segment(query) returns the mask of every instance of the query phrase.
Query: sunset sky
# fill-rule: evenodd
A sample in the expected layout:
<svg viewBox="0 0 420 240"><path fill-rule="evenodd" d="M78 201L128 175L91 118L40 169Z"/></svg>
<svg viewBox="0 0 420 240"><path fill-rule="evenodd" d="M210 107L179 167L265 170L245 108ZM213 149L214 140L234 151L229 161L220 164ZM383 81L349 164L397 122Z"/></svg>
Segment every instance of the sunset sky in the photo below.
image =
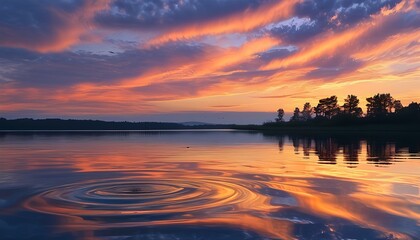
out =
<svg viewBox="0 0 420 240"><path fill-rule="evenodd" d="M42 118L53 117L68 118L143 121L200 121L209 122L260 123L274 118L276 110L280 107L291 113L296 105L300 107L306 102L316 105L320 98L337 95L341 104L345 95L354 94L360 98L364 110L365 98L377 93L389 92L405 105L413 101L420 101L420 1L410 0L312 0L129 0L0 0L0 117L15 118L25 117Z"/></svg>

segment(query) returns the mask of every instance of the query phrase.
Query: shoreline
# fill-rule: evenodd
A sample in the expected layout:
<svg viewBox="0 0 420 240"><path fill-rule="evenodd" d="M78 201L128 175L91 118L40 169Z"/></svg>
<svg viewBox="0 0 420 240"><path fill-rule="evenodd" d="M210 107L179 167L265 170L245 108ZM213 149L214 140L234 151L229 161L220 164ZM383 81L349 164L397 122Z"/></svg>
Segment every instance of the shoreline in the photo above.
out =
<svg viewBox="0 0 420 240"><path fill-rule="evenodd" d="M318 133L322 134L326 133L331 134L331 133L350 134L420 134L420 124L400 125L384 124L382 125L373 125L351 126L353 125L345 126L275 126L253 125L238 125L234 127L234 129L241 130L250 130L267 133L288 134L314 134Z"/></svg>
<svg viewBox="0 0 420 240"><path fill-rule="evenodd" d="M100 132L105 133L107 132L112 133L125 132L129 133L142 132L209 132L232 131L246 131L259 132L271 134L419 134L420 137L420 125L377 125L355 126L276 126L278 127L259 125L227 125L222 128L211 128L205 127L201 128L198 126L192 128L174 129L93 129L0 129L0 134L5 133L89 133Z"/></svg>

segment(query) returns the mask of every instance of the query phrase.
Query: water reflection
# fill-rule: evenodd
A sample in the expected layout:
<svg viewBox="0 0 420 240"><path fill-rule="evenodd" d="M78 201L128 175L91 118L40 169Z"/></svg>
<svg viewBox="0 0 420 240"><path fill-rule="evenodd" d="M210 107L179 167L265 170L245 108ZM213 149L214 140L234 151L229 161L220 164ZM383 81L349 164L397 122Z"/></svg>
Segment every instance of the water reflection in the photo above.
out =
<svg viewBox="0 0 420 240"><path fill-rule="evenodd" d="M270 135L266 134L267 137L276 138L279 144L279 150L283 151L283 147L286 142L291 142L296 153L301 152L306 157L312 154L318 156L318 164L337 164L337 158L342 157L344 162L351 167L356 167L355 165L359 164L359 157L364 154L368 164L373 164L377 166L387 165L401 161L407 158L417 158L420 151L420 142L416 136L410 135L398 138L387 136L381 136L359 137L352 135L345 135L333 136L329 135L319 136L289 135ZM366 146L366 153L362 152L362 146Z"/></svg>
<svg viewBox="0 0 420 240"><path fill-rule="evenodd" d="M420 235L419 225L420 215L419 171L420 167L419 141L410 137L398 138L391 136L372 137L319 135L275 135L241 132L157 132L109 133L90 133L0 134L0 229L1 239L418 239Z"/></svg>

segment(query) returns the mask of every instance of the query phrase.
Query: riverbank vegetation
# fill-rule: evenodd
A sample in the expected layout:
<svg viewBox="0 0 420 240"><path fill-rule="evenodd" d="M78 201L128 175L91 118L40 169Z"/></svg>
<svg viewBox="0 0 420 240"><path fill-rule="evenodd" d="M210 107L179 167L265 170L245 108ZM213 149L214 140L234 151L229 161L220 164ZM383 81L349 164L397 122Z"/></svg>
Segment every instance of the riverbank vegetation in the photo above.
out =
<svg viewBox="0 0 420 240"><path fill-rule="evenodd" d="M395 99L388 93L381 94L379 93L371 97L366 98L366 112L364 112L360 106L358 97L354 95L349 95L344 100L344 104L340 106L336 96L327 97L319 100L318 104L313 108L309 102L304 104L302 110L298 107L296 107L289 121L285 121L284 116L284 109L280 108L277 112L277 118L272 122L263 123L262 128L268 129L283 128L283 129L300 127L301 128L312 128L333 127L337 128L346 127L353 127L366 130L375 128L382 129L384 125L390 127L398 125L397 129L404 125L403 129L414 126L420 125L420 103L413 102L406 106L402 105L401 101Z"/></svg>
<svg viewBox="0 0 420 240"><path fill-rule="evenodd" d="M190 126L178 123L150 122L110 122L94 120L73 120L51 119L20 119L8 120L4 118L0 118L0 130L117 130L148 130L171 129L226 129L255 130L293 132L322 132L326 131L365 132L378 132L391 131L396 132L409 131L420 132L420 103L413 102L404 107L401 101L394 99L389 93L379 94L366 98L366 111L365 113L359 105L360 101L356 95L349 95L344 99L344 103L339 106L337 96L331 96L326 98L320 99L316 106L312 108L311 103L307 102L304 104L302 110L297 106L288 122L284 120L285 112L281 107L277 112L277 117L274 121L265 123L261 125L206 124Z"/></svg>

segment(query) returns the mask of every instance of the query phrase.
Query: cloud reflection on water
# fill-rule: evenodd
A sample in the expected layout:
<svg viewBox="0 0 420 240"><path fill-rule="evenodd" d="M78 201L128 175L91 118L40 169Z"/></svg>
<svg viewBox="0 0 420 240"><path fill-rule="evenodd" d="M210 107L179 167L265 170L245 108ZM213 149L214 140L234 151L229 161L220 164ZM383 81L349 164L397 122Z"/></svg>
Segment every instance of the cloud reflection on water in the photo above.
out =
<svg viewBox="0 0 420 240"><path fill-rule="evenodd" d="M416 239L419 235L420 204L418 171L420 166L419 141L412 138L335 136L274 136L243 132L159 132L97 133L0 134L1 169L0 174L0 231L5 239L22 238L107 239L112 237L127 239L143 238L188 239L320 239L364 238L369 239Z"/></svg>

